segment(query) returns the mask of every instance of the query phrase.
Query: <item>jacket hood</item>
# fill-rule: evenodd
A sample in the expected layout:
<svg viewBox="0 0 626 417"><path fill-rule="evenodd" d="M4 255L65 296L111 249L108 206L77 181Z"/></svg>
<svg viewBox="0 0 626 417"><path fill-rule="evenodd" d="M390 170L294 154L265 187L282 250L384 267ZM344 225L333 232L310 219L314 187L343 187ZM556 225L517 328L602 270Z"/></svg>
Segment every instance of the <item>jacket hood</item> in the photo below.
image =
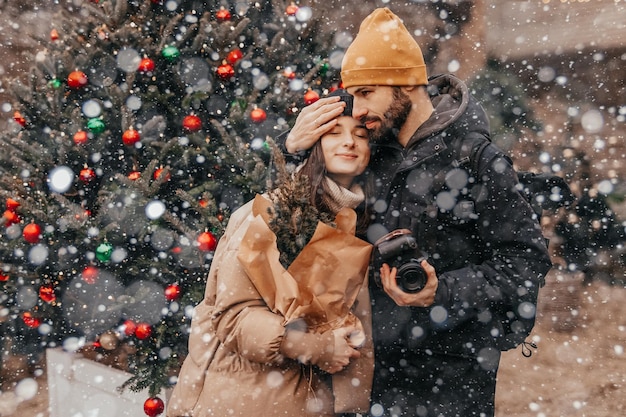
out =
<svg viewBox="0 0 626 417"><path fill-rule="evenodd" d="M481 105L469 92L467 85L457 77L448 74L434 76L429 78L428 90L434 109L433 115L415 132L408 146L419 140L440 132L454 125L455 132L463 135L471 131L479 133L489 137L489 124L488 117Z"/></svg>

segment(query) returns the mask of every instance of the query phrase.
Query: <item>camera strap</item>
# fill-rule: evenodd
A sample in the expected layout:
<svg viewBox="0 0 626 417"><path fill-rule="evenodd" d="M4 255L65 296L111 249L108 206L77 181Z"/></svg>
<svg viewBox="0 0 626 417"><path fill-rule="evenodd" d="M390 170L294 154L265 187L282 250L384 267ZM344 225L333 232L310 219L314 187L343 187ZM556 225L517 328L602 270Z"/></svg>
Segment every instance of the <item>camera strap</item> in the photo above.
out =
<svg viewBox="0 0 626 417"><path fill-rule="evenodd" d="M374 243L374 248L378 247L381 243L394 239L399 236L406 235L410 235L412 234L411 230L407 229L397 229L386 234L380 238Z"/></svg>

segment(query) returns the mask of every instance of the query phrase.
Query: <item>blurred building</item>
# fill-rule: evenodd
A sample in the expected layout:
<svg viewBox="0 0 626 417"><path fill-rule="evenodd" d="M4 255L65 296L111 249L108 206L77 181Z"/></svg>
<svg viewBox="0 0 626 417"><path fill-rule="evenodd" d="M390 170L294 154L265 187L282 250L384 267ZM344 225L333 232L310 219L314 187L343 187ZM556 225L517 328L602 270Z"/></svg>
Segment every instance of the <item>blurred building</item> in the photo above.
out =
<svg viewBox="0 0 626 417"><path fill-rule="evenodd" d="M582 187L603 187L600 191L623 195L626 191L624 186L626 171L623 161L625 152L626 116L626 2L618 0L543 0L539 1L493 1L485 9L485 39L487 56L499 61L507 71L517 76L535 101L534 107L544 124L541 139L545 150L549 150L556 163L560 164L576 185L582 182ZM580 157L592 160L590 174L581 178Z"/></svg>

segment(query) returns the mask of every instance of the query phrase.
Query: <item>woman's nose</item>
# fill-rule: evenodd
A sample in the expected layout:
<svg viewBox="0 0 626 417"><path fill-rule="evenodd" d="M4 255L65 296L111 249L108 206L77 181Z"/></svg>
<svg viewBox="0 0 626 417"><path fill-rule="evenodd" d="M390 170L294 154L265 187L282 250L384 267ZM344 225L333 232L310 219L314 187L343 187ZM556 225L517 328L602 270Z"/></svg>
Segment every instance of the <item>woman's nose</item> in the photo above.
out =
<svg viewBox="0 0 626 417"><path fill-rule="evenodd" d="M354 147L352 146L354 146L356 142L353 136L353 135L348 133L344 135L343 142L344 146Z"/></svg>

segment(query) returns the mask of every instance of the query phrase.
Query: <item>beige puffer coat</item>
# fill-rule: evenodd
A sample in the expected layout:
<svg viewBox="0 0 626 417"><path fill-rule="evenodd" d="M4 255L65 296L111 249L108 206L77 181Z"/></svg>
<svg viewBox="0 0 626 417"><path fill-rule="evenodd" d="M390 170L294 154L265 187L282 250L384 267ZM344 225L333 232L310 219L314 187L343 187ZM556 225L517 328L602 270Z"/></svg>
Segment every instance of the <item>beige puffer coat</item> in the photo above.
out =
<svg viewBox="0 0 626 417"><path fill-rule="evenodd" d="M253 217L253 200L233 213L217 248L209 274L204 299L194 310L189 343L189 353L182 366L177 384L168 403L167 417L243 416L260 415L267 417L333 416L340 412L364 412L368 410L373 371L373 350L371 333L371 308L366 279L351 311L362 323L366 338L364 345L360 349L361 357L353 360L345 370L333 376L331 389L329 377L314 365L331 358L334 342L331 332L317 334L285 330L284 317L271 311L246 274L237 256L243 237Z"/></svg>

